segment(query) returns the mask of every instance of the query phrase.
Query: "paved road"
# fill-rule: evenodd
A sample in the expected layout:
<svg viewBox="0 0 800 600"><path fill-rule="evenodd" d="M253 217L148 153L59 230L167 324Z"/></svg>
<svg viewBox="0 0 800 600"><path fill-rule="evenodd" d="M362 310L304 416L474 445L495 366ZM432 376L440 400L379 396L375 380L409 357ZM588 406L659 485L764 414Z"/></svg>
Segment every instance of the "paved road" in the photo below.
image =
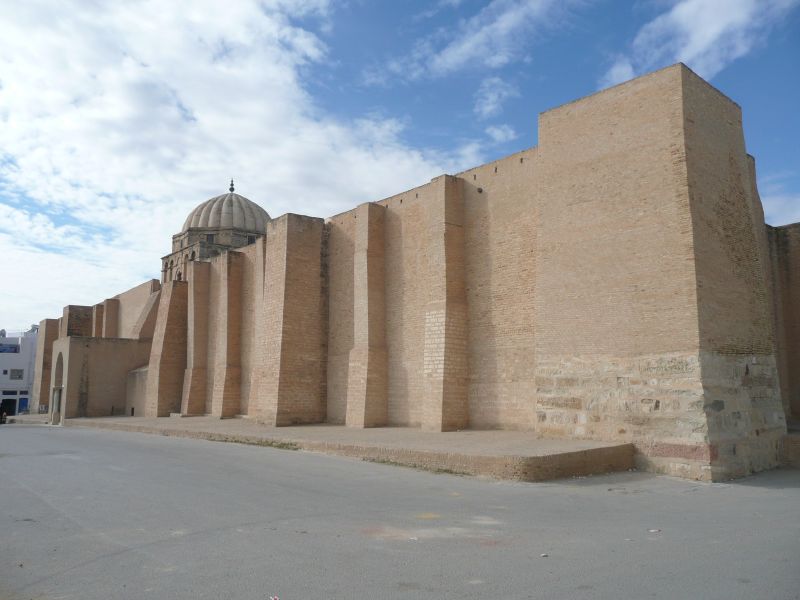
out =
<svg viewBox="0 0 800 600"><path fill-rule="evenodd" d="M3 600L40 599L112 600L119 599L294 599L471 598L621 599L625 598L800 599L800 471L773 471L733 484L703 484L633 473L540 484L502 483L431 473L308 453L121 432L13 425L0 427L0 596Z"/></svg>

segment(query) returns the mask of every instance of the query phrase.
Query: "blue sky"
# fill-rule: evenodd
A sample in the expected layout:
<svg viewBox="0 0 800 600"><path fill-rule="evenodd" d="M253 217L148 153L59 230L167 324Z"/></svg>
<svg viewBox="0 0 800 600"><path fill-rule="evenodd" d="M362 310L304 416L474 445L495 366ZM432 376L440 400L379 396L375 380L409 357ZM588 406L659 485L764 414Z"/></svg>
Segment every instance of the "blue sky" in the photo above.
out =
<svg viewBox="0 0 800 600"><path fill-rule="evenodd" d="M0 24L0 246L6 292L0 300L0 326L18 330L41 318L59 316L62 305L95 303L159 274L159 261L191 208L226 189L229 176L237 180L237 189L276 216L289 211L325 217L415 186L441 173L461 170L536 144L537 113L641 74L681 60L742 106L747 147L757 160L760 192L770 224L800 221L800 0L431 0L427 2L375 0L278 0L83 2L30 1L6 9Z"/></svg>

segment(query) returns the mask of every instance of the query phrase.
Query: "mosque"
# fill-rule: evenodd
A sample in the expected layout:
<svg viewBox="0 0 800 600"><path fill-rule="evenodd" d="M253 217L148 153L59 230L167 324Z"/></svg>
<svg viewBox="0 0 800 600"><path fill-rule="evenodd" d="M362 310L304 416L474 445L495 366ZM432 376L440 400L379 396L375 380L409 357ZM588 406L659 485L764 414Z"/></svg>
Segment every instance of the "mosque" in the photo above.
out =
<svg viewBox="0 0 800 600"><path fill-rule="evenodd" d="M40 322L32 403L47 405L51 422L108 415L246 417L271 426L328 422L356 427L402 426L440 432L470 428L524 430L540 436L634 442L640 468L696 479L721 480L777 466L787 420L800 415L800 225L766 226L756 184L754 158L746 153L740 107L680 63L542 113L537 146L324 219L293 214L273 218L257 203L230 190L200 204L189 214L161 262L161 276L91 306L67 305L60 317Z"/></svg>

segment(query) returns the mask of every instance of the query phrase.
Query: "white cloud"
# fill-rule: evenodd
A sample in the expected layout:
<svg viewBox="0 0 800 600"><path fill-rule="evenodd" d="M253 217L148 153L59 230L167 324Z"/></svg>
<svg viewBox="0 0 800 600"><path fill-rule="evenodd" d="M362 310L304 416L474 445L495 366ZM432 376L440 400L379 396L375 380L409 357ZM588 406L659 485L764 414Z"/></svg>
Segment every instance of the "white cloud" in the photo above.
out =
<svg viewBox="0 0 800 600"><path fill-rule="evenodd" d="M619 55L601 80L601 87L613 85L639 74L678 62L683 62L704 78L711 79L733 61L747 54L763 40L774 25L782 20L789 11L800 4L800 0L680 0L673 5L671 9L644 25L635 36L629 55Z"/></svg>
<svg viewBox="0 0 800 600"><path fill-rule="evenodd" d="M800 222L800 193L792 192L787 189L787 184L797 177L789 171L782 173L776 173L760 178L758 185L766 222L774 226Z"/></svg>
<svg viewBox="0 0 800 600"><path fill-rule="evenodd" d="M503 105L508 99L520 96L517 88L498 77L490 77L482 81L475 95L474 110L475 114L480 118L484 119L499 115L502 111Z"/></svg>
<svg viewBox="0 0 800 600"><path fill-rule="evenodd" d="M492 141L499 144L511 141L517 138L518 136L515 130L511 127L509 125L503 124L504 125L492 126L487 127L485 131Z"/></svg>
<svg viewBox="0 0 800 600"><path fill-rule="evenodd" d="M372 67L365 72L364 81L368 84L385 84L395 78L413 80L425 77L440 77L469 68L499 68L523 57L525 49L537 41L544 32L562 22L566 11L584 0L491 0L486 6L469 18L461 21L451 29L438 31L432 35L417 42L409 54L391 60L379 67ZM454 7L461 2L451 2Z"/></svg>
<svg viewBox="0 0 800 600"><path fill-rule="evenodd" d="M309 29L298 26L296 19L329 28L331 13L327 0L257 0L228 3L223 10L213 0L176 2L143 1L134 3L20 2L0 20L0 222L0 254L3 259L4 286L13 281L14 294L4 293L0 306L1 326L19 330L35 320L58 315L66 303L95 303L159 274L159 257L170 251L171 235L179 230L186 214L201 201L226 190L228 177L236 178L237 189L276 216L291 211L324 217L416 185L439 173L459 171L481 160L479 149L469 140L450 154L411 149L402 142L400 122L373 116L346 122L323 112L308 93L302 74L327 60L327 46Z"/></svg>
<svg viewBox="0 0 800 600"><path fill-rule="evenodd" d="M415 15L414 20L420 21L431 18L435 16L445 9L457 9L463 2L463 0L440 0L429 8Z"/></svg>

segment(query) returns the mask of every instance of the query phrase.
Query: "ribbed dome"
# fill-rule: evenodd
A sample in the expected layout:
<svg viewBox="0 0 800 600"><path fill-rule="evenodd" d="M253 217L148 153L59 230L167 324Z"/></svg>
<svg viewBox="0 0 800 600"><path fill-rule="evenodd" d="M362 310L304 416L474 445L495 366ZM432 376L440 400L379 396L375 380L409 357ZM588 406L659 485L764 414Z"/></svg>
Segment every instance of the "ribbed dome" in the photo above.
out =
<svg viewBox="0 0 800 600"><path fill-rule="evenodd" d="M255 233L264 233L266 229L266 224L270 219L268 213L258 205L250 200L238 194L230 192L210 199L197 206L188 216L182 228L182 233L191 228L233 228Z"/></svg>

